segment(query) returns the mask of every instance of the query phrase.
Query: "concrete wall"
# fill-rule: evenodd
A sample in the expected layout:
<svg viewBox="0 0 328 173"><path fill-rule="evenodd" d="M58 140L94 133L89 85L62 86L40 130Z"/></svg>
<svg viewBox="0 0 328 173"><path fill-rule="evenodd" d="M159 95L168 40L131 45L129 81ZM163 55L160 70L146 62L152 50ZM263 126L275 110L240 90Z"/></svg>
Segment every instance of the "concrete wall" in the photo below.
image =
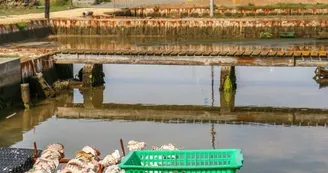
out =
<svg viewBox="0 0 328 173"><path fill-rule="evenodd" d="M0 98L4 101L14 101L18 99L16 98L20 98L20 84L21 80L20 65L20 59L18 58L0 58Z"/></svg>
<svg viewBox="0 0 328 173"><path fill-rule="evenodd" d="M14 24L0 25L0 44L11 42L15 42L24 40L37 38L41 38L45 37L49 35L51 30L50 31L49 23L45 20L35 20L28 22L26 27L22 29L23 28L19 29L17 25L18 24Z"/></svg>
<svg viewBox="0 0 328 173"><path fill-rule="evenodd" d="M309 19L296 20L290 19L211 19L202 18L200 19L117 19L81 20L54 19L50 22L53 29L53 33L60 35L104 35L127 36L151 36L174 37L206 38L213 38L217 39L224 38L259 38L261 32L268 31L272 33L274 37L279 37L279 32L296 32L296 37L300 37L304 38L317 36L318 32L323 31L328 29L328 20L320 19L313 20Z"/></svg>
<svg viewBox="0 0 328 173"><path fill-rule="evenodd" d="M72 0L73 6L76 7L87 7L95 4L99 1L96 0Z"/></svg>
<svg viewBox="0 0 328 173"><path fill-rule="evenodd" d="M231 9L227 8L225 9L214 9L214 17L235 17L258 16L285 16L306 15L328 15L328 9L266 9L262 8L254 9ZM210 12L210 8L172 8L174 9L166 8L131 8L131 15L138 17L209 17Z"/></svg>

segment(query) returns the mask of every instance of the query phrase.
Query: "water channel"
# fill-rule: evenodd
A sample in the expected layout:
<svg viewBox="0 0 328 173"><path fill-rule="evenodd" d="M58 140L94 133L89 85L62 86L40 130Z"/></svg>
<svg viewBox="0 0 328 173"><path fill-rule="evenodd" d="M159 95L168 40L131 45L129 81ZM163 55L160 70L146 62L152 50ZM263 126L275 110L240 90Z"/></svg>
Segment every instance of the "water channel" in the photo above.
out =
<svg viewBox="0 0 328 173"><path fill-rule="evenodd" d="M111 117L93 116L86 115L82 118L63 116L58 116L58 109L72 105L91 103L92 107L87 108L90 112L105 109L103 105L113 104L168 105L172 107L179 105L185 105L209 107L220 107L221 103L219 88L220 74L220 67L202 66L166 66L144 65L113 65L107 64L103 66L105 77L105 87L95 94L87 95L87 93L77 88L73 89L54 99L39 102L30 110L11 109L1 113L0 126L0 146L31 148L34 140L41 149L51 142L59 142L65 145L66 157L73 157L75 151L86 145L94 146L100 150L103 156L119 148L119 139L122 138L126 141L133 139L145 141L149 146L171 143L182 149L239 148L243 149L245 161L240 173L306 173L310 172L321 173L328 172L328 163L326 156L328 152L328 141L327 128L323 126L300 126L296 124L287 126L270 123L262 123L235 124L212 121L183 122L154 120L150 118L143 119L133 118L124 118L123 114L131 112L139 112L138 116L154 117L159 116L178 116L174 111L166 110L160 111L155 114L151 111L140 111L136 109L131 109L115 114ZM322 87L313 80L315 67L236 67L237 89L233 103L235 107L261 107L290 108L294 109L303 108L327 109L328 96L328 88ZM122 45L144 49L151 47L163 48L172 47L204 47L204 49L217 49L231 45L238 46L242 49L250 49L261 46L265 49L308 49L327 50L328 43L309 40L301 40L281 42L275 39L271 42L261 41L231 42L223 44L213 42L198 44L189 41L166 44L161 41L137 41L122 42ZM55 39L60 46L73 47L78 48L79 44L70 42L67 40ZM99 43L98 47L106 47L114 45L118 41L114 38L112 42L106 41ZM74 64L75 76L84 64ZM192 109L184 112L183 116L196 116ZM269 116L280 117L285 113L272 111ZM327 123L326 114L314 115L320 117ZM14 112L18 113L13 117L8 119L4 118ZM214 136L210 134L212 130L216 132Z"/></svg>

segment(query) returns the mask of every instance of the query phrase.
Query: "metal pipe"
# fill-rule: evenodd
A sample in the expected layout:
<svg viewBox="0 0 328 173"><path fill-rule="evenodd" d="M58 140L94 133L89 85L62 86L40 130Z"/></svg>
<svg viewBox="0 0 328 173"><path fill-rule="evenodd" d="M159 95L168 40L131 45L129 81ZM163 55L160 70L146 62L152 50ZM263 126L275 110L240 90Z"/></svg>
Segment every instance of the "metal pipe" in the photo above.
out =
<svg viewBox="0 0 328 173"><path fill-rule="evenodd" d="M210 0L210 17L213 17L214 15L214 0Z"/></svg>

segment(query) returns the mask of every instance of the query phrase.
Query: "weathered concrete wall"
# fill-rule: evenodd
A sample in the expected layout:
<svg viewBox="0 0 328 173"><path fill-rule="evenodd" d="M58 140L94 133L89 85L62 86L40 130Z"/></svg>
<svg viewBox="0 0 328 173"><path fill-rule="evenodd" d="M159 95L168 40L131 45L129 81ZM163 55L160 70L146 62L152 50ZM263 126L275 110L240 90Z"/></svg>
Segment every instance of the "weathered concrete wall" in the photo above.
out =
<svg viewBox="0 0 328 173"><path fill-rule="evenodd" d="M54 66L54 61L53 56L49 55L45 55L38 58L33 59L35 60L29 59L31 60L23 61L21 64L21 75L23 79L23 80L33 76L34 75L36 75L35 72L43 72L43 73L53 68Z"/></svg>
<svg viewBox="0 0 328 173"><path fill-rule="evenodd" d="M49 35L51 30L47 21L43 20L36 20L26 23L26 27L22 28L19 28L16 24L0 25L0 44L11 42L21 41L24 40L37 38L41 38L45 37Z"/></svg>
<svg viewBox="0 0 328 173"><path fill-rule="evenodd" d="M224 9L214 9L214 17L235 17L258 16L283 16L306 15L328 15L328 9L301 9L303 8L295 9L267 9L263 8L253 9L249 9L235 8L237 9L229 8ZM158 8L131 8L130 10L132 16L141 17L209 17L210 12L210 8L175 8L171 9L167 8Z"/></svg>
<svg viewBox="0 0 328 173"><path fill-rule="evenodd" d="M279 32L295 32L297 37L315 37L319 31L328 30L328 20L319 19L317 20L290 20L292 19L284 20L272 19L268 20L254 19L207 19L201 18L203 19L117 19L95 20L77 20L55 19L51 21L52 28L54 33L60 35L105 35L128 36L151 36L178 37L205 38L259 38L261 32L268 31L272 33L274 37L279 37Z"/></svg>
<svg viewBox="0 0 328 173"><path fill-rule="evenodd" d="M20 99L20 84L21 80L20 69L20 59L18 58L0 58L0 101L8 102L9 101L14 101L18 100L19 97Z"/></svg>
<svg viewBox="0 0 328 173"><path fill-rule="evenodd" d="M95 4L99 1L96 0L72 0L72 3L74 7L87 7Z"/></svg>

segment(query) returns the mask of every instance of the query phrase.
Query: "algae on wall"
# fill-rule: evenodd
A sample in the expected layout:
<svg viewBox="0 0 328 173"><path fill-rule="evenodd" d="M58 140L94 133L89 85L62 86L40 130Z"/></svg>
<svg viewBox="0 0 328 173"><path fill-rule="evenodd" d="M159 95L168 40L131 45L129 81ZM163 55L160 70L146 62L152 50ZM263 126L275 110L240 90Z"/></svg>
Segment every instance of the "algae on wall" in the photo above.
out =
<svg viewBox="0 0 328 173"><path fill-rule="evenodd" d="M124 37L135 36L146 36L175 37L198 38L234 39L235 38L241 39L254 38L259 38L261 32L270 30L273 38L278 38L280 32L295 32L297 37L312 37L316 35L318 31L326 30L328 25L328 21L319 19L313 20L301 19L303 20L279 20L271 19L267 21L258 21L254 19L246 20L240 20L204 19L195 20L175 19L166 20L160 19L153 19L149 20L141 19L126 19L118 21L108 19L104 20L93 20L93 22L88 22L81 20L76 20L73 22L68 22L69 20L65 23L60 20L53 20L52 25L57 35L107 35Z"/></svg>

